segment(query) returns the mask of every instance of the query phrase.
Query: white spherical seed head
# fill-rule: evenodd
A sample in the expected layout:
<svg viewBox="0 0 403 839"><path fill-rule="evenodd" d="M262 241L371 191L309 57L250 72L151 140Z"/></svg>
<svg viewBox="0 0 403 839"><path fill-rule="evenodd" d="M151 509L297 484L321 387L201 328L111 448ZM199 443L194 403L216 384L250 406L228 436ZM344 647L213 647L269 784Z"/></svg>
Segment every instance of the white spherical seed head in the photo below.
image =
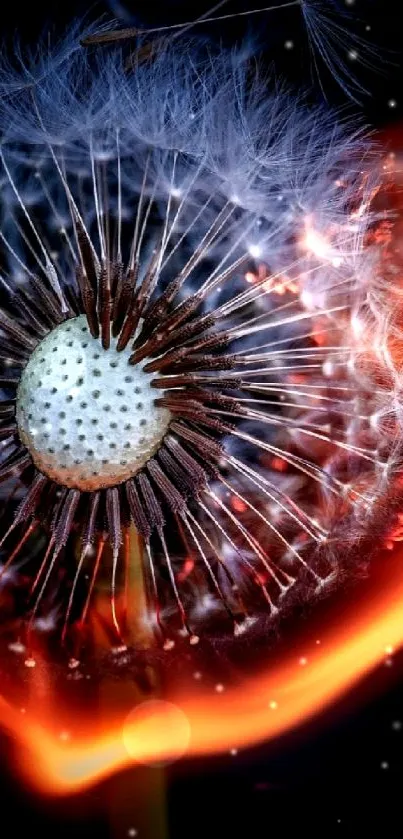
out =
<svg viewBox="0 0 403 839"><path fill-rule="evenodd" d="M62 323L46 336L33 352L22 374L17 394L16 415L20 438L29 451L35 464L40 471L59 484L84 491L92 491L124 482L138 472L159 447L171 419L170 412L153 404L157 394L150 385L153 375L145 373L140 365L130 366L131 347L117 353L115 339L107 351L102 348L100 341L91 337L85 316L81 316Z"/></svg>

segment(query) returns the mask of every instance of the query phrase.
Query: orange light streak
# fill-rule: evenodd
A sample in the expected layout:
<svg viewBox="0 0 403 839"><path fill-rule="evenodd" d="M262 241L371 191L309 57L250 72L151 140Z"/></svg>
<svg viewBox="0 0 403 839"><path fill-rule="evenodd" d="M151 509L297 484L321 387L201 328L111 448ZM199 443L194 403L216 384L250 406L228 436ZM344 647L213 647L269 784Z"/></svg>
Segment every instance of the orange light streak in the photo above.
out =
<svg viewBox="0 0 403 839"><path fill-rule="evenodd" d="M403 549L399 546L392 552L386 551L373 581L366 588L365 597L355 598L346 611L334 614L320 637L320 644L299 640L264 671L235 687L221 685L207 689L200 688L200 682L165 698L175 705L176 713L166 715L164 702L151 704L149 713L145 705L137 716L130 707L119 713L115 711L102 725L92 719L79 719L81 735L74 734L75 720L68 726L63 719L63 729L73 732L69 738L53 733L60 716L56 709L41 720L40 715L28 710L23 716L4 699L0 699L0 724L14 739L17 765L31 785L48 795L63 796L82 790L133 764L170 760L183 753L188 757L226 753L232 749L246 748L277 737L318 714L354 687L357 683L403 643L402 603L403 599ZM185 748L183 744L184 719L188 728Z"/></svg>

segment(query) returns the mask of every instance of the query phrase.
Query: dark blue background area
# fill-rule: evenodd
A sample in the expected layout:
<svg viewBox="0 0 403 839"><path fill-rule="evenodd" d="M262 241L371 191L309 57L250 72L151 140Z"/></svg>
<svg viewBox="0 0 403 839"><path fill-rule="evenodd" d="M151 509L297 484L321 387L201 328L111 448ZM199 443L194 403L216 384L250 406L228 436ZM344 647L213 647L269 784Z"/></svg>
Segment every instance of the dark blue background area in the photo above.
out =
<svg viewBox="0 0 403 839"><path fill-rule="evenodd" d="M398 655L390 668L384 666L359 688L357 695L344 700L326 716L278 741L244 754L194 762L170 768L167 772L169 839L192 839L201 835L215 839L259 839L348 836L363 837L373 831L383 835L403 835L402 785L403 781L403 690L402 663ZM0 741L0 837L51 836L60 839L127 837L130 827L136 828L136 814L126 826L111 827L105 803L112 793L108 783L67 802L45 802L27 794L9 771L9 744L4 736ZM379 57L379 70L361 68L360 77L372 94L362 102L362 116L371 124L382 128L403 118L403 98L401 83L401 29L398 19L399 0L358 0L348 10L361 18L363 26L369 23ZM268 65L273 62L277 73L295 86L310 83L309 55L298 15L285 12L225 24L217 34L216 26L203 29L208 37L221 37L225 43L253 33ZM16 31L33 43L49 21L64 25L74 13L94 16L108 10L107 4L59 3L39 0L27 11L22 0L14 0L1 12L0 29L8 40ZM136 22L155 25L185 20L207 10L207 3L172 2L163 4L165 15L158 9L162 3L132 1L127 8L136 8ZM329 101L337 105L346 104L344 95L324 72L324 82ZM221 12L243 10L253 4L233 1ZM124 785L135 784L135 774L117 779ZM288 51L284 46L285 40L292 40L296 46ZM390 108L389 100L396 100L396 107Z"/></svg>

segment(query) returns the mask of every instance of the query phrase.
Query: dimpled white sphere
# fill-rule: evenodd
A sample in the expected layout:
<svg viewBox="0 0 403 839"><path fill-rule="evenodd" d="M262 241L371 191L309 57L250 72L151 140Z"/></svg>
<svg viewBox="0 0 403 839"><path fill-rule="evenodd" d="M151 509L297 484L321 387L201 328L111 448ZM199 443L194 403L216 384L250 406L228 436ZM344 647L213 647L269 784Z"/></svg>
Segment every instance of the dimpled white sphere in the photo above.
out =
<svg viewBox="0 0 403 839"><path fill-rule="evenodd" d="M16 415L20 438L29 451L35 464L40 471L59 484L84 491L92 491L124 482L138 472L158 448L169 424L171 416L169 411L155 405L154 400L159 394L149 385L154 375L145 373L141 365L130 366L131 347L117 353L115 339L108 350L103 349L100 341L91 336L85 316L81 316L62 323L46 336L33 352L22 374L17 394Z"/></svg>

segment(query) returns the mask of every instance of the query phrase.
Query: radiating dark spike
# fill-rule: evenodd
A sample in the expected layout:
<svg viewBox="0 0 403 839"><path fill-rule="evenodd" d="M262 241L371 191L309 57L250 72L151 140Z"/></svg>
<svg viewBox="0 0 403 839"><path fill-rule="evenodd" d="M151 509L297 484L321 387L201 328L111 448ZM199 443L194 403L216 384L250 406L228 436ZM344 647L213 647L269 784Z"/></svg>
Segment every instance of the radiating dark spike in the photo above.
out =
<svg viewBox="0 0 403 839"><path fill-rule="evenodd" d="M18 355L19 354L13 355L11 351L5 355L0 355L0 364L2 364L6 367L10 367L10 369L17 367L21 369L24 367L25 361L23 357Z"/></svg>
<svg viewBox="0 0 403 839"><path fill-rule="evenodd" d="M151 527L138 493L136 486L133 480L128 480L124 485L132 519L137 530L147 542L149 540L152 528Z"/></svg>
<svg viewBox="0 0 403 839"><path fill-rule="evenodd" d="M89 506L88 517L82 535L82 543L85 549L89 547L93 543L96 533L96 528L97 516L101 495L100 490L89 494Z"/></svg>
<svg viewBox="0 0 403 839"><path fill-rule="evenodd" d="M139 485L145 508L151 531L155 529L162 531L165 523L165 519L160 505L156 497L149 480L145 474L140 473L136 480Z"/></svg>
<svg viewBox="0 0 403 839"><path fill-rule="evenodd" d="M125 275L118 280L114 296L114 300L112 314L112 336L117 337L121 331L124 320L130 307L137 281L138 273L138 263L136 263L133 269L129 269ZM123 266L117 266L121 270Z"/></svg>
<svg viewBox="0 0 403 839"><path fill-rule="evenodd" d="M160 248L161 242L153 250L151 258L143 280L136 290L130 309L125 320L121 334L120 334L117 346L118 351L124 348L131 339L137 328L144 309L154 290L158 279L158 264L160 256Z"/></svg>
<svg viewBox="0 0 403 839"><path fill-rule="evenodd" d="M180 347L182 348L172 350L151 361L144 365L144 371L148 373L159 372L165 371L173 363L183 358L186 353L186 347Z"/></svg>
<svg viewBox="0 0 403 839"><path fill-rule="evenodd" d="M180 459L180 463L175 459L165 446L162 446L158 452L158 458L163 465L166 472L185 497L197 495L198 491L204 487L207 483L207 474L197 461L189 455L189 460L185 459L187 454L181 446L177 442L177 451L174 452Z"/></svg>
<svg viewBox="0 0 403 839"><path fill-rule="evenodd" d="M24 448L20 453L15 458L15 451L10 457L5 464L0 467L0 484L12 477L20 477L25 470L33 463L30 456Z"/></svg>
<svg viewBox="0 0 403 839"><path fill-rule="evenodd" d="M0 310L0 328L4 329L23 349L28 349L33 350L37 345L38 341L27 333L21 325L15 320L10 319L5 313L4 311Z"/></svg>
<svg viewBox="0 0 403 839"><path fill-rule="evenodd" d="M206 426L221 434L232 433L234 426L216 417L209 415L207 406L203 406L200 402L184 399L182 403L175 399L171 400L168 396L158 400L158 404L163 407L168 408L173 413L183 418L201 425Z"/></svg>
<svg viewBox="0 0 403 839"><path fill-rule="evenodd" d="M29 327L30 331L40 340L49 332L49 327L39 320L34 311L32 305L23 300L22 296L19 296L18 305L19 315L25 317L25 322Z"/></svg>
<svg viewBox="0 0 403 839"><path fill-rule="evenodd" d="M13 424L1 427L0 428L0 439L4 439L5 437L15 435L18 431L16 423L13 423Z"/></svg>
<svg viewBox="0 0 403 839"><path fill-rule="evenodd" d="M98 282L96 266L94 255L88 235L77 213L74 213L74 220L79 248L82 262L82 271L85 275L95 297L96 297L98 288Z"/></svg>
<svg viewBox="0 0 403 839"><path fill-rule="evenodd" d="M201 359L209 359L209 370L213 365L214 369L218 369L214 360L211 365L211 359L215 359L215 356L206 355L200 356L191 354L195 350L197 345L195 346L190 345L174 349L147 363L144 367L145 372L169 371L171 374L178 372L176 365L179 364L182 368L182 364L186 365L191 369L202 369L201 365ZM233 367L238 359L236 356L220 356L216 358L233 358L234 362L229 369Z"/></svg>
<svg viewBox="0 0 403 839"><path fill-rule="evenodd" d="M167 334L164 326L162 325L153 338L150 339L148 343L136 350L130 358L130 363L137 363L147 357L159 354L164 350L169 349L172 345L177 348L189 341L199 334L211 328L215 323L215 317L212 313L202 316L182 325L178 328Z"/></svg>
<svg viewBox="0 0 403 839"><path fill-rule="evenodd" d="M31 354L32 350L28 347L22 347L20 343L12 339L11 336L6 335L2 335L0 338L0 352L5 355L12 354L20 359L20 364L25 365Z"/></svg>
<svg viewBox="0 0 403 839"><path fill-rule="evenodd" d="M23 521L26 523L36 511L38 506L38 500L40 501L44 490L49 482L47 478L40 473L37 473L33 479L26 495L18 507L14 515L13 521L11 525L0 541L0 546L2 545L12 531Z"/></svg>
<svg viewBox="0 0 403 839"><path fill-rule="evenodd" d="M185 301L170 315L163 319L156 325L149 338L144 340L145 336L140 333L133 345L134 349L133 357L137 361L160 352L174 342L176 347L193 336L192 329L196 329L194 333L203 332L213 326L216 318L211 314L202 315L197 318L192 317L200 302L196 293ZM182 340L182 335L189 336Z"/></svg>
<svg viewBox="0 0 403 839"><path fill-rule="evenodd" d="M175 307L173 311L169 311L169 287L158 298L155 302L155 315L151 321L146 319L141 331L133 346L134 349L140 349L144 343L148 344L152 340L156 330L160 331L167 334L184 322L193 317L201 302L200 296L196 293L183 300Z"/></svg>
<svg viewBox="0 0 403 839"><path fill-rule="evenodd" d="M86 275L80 266L78 267L76 273L77 280L80 290L84 311L86 315L91 334L95 338L99 338L99 325L96 307L96 296Z"/></svg>
<svg viewBox="0 0 403 839"><path fill-rule="evenodd" d="M69 284L64 286L63 291L64 297L68 307L68 312L63 315L63 320L76 317L80 314L80 307L79 300L78 287L75 283L73 284Z"/></svg>
<svg viewBox="0 0 403 839"><path fill-rule="evenodd" d="M114 261L116 262L111 263L111 272L110 277L111 291L112 301L114 301L117 295L118 291L121 288L123 275L123 266L122 262L118 262Z"/></svg>
<svg viewBox="0 0 403 839"><path fill-rule="evenodd" d="M170 372L174 374L191 371L198 371L202 370L211 371L211 370L218 371L218 370L227 371L233 369L239 361L238 356L230 355L214 356L206 354L204 355L194 355L183 359L171 365Z"/></svg>
<svg viewBox="0 0 403 839"><path fill-rule="evenodd" d="M109 540L114 554L118 552L122 542L122 538L120 514L120 507L119 490L116 486L111 488L106 489L106 508L108 531Z"/></svg>
<svg viewBox="0 0 403 839"><path fill-rule="evenodd" d="M53 291L53 290L46 286L41 279L35 276L30 278L30 285L34 290L38 297L40 305L40 310L46 313L52 325L57 325L65 320L65 316L61 311L60 304Z"/></svg>
<svg viewBox="0 0 403 839"><path fill-rule="evenodd" d="M16 388L20 380L20 377L14 377L8 376L10 377L4 377L0 376L0 387L5 387L7 388L12 387Z"/></svg>
<svg viewBox="0 0 403 839"><path fill-rule="evenodd" d="M210 404L217 405L231 412L243 412L248 413L248 409L243 406L235 397L226 395L216 391L202 388L192 388L189 392L191 397ZM174 391L170 396L175 396Z"/></svg>
<svg viewBox="0 0 403 839"><path fill-rule="evenodd" d="M173 512L181 512L186 509L186 500L174 485L154 458L152 458L147 463L147 470L163 495L166 502Z"/></svg>
<svg viewBox="0 0 403 839"><path fill-rule="evenodd" d="M202 456L214 460L218 460L222 457L223 449L221 444L204 433L192 428L180 422L175 421L171 423L170 427L173 432L191 444L197 451L201 452Z"/></svg>
<svg viewBox="0 0 403 839"><path fill-rule="evenodd" d="M15 400L11 401L9 400L5 400L0 402L0 420L7 419L15 416Z"/></svg>
<svg viewBox="0 0 403 839"><path fill-rule="evenodd" d="M14 518L14 526L29 519L35 512L37 508L37 502L41 501L44 492L49 484L49 480L46 476L39 472L37 472L31 483L26 495L17 509Z"/></svg>
<svg viewBox="0 0 403 839"><path fill-rule="evenodd" d="M101 341L103 349L109 349L110 345L111 315L112 306L111 287L111 265L108 263L102 267L99 280L98 293L98 318L101 330Z"/></svg>
<svg viewBox="0 0 403 839"><path fill-rule="evenodd" d="M170 305L180 288L180 283L178 278L169 284L165 291L160 294L156 300L149 305L144 313L144 322L139 339L143 340L150 335L154 328L166 318Z"/></svg>
<svg viewBox="0 0 403 839"><path fill-rule="evenodd" d="M231 336L226 332L215 332L214 334L205 336L198 340L193 344L191 344L186 347L186 351L189 355L200 350L205 350L220 349L227 346L231 339Z"/></svg>
<svg viewBox="0 0 403 839"><path fill-rule="evenodd" d="M233 379L223 379L216 377L201 376L188 374L175 376L164 376L152 380L150 384L153 388L166 390L170 388L183 387L192 387L197 388L200 386L218 387L222 390L238 390L242 388L242 379L235 378Z"/></svg>
<svg viewBox="0 0 403 839"><path fill-rule="evenodd" d="M138 320L138 292L135 290L125 319L117 343L116 348L119 353L124 350L132 338L134 334Z"/></svg>
<svg viewBox="0 0 403 839"><path fill-rule="evenodd" d="M248 409L243 406L233 397L224 395L220 393L209 392L208 390L188 389L181 390L170 390L166 391L163 397L155 400L155 405L172 409L175 413L190 406L195 410L207 412L214 409L217 406L235 414L236 413L248 414Z"/></svg>
<svg viewBox="0 0 403 839"><path fill-rule="evenodd" d="M53 535L53 542L54 540L54 532L57 526L57 524L69 490L65 487L58 487L58 496L55 504L49 507L50 523L50 528Z"/></svg>
<svg viewBox="0 0 403 839"><path fill-rule="evenodd" d="M24 365L24 361L22 357L14 356L11 353L6 355L0 355L0 363L6 367L12 368L16 367L21 369Z"/></svg>
<svg viewBox="0 0 403 839"><path fill-rule="evenodd" d="M54 530L55 549L59 550L66 545L71 533L72 527L77 506L81 496L80 490L74 489L70 489L65 498L61 508L59 517Z"/></svg>

